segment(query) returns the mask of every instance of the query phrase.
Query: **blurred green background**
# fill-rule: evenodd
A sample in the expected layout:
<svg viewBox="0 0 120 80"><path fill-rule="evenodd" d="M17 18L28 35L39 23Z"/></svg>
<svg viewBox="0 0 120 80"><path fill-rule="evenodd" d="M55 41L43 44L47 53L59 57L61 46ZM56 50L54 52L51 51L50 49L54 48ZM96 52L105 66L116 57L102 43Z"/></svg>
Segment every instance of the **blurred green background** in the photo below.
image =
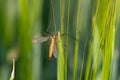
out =
<svg viewBox="0 0 120 80"><path fill-rule="evenodd" d="M9 80L11 76L12 70L12 64L13 57L15 60L15 72L14 76L15 76L14 80L120 80L120 40L119 42L120 36L120 1L118 0L0 0L0 80ZM66 34L60 37L56 43L58 43L57 47L58 51L58 57L57 59L53 57L49 61L48 58L50 39L46 42L42 43L32 43L32 39L36 36L46 36L46 32L49 32L55 35L59 30L61 34Z"/></svg>

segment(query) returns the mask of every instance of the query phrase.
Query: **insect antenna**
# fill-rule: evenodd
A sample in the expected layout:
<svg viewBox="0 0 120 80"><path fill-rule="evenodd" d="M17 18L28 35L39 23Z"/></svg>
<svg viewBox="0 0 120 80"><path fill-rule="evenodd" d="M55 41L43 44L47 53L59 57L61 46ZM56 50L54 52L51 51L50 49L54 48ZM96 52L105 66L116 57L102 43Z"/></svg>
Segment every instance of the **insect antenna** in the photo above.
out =
<svg viewBox="0 0 120 80"><path fill-rule="evenodd" d="M78 41L75 37L67 33L63 33L65 34L61 34L61 37L63 35L67 36L72 39Z"/></svg>

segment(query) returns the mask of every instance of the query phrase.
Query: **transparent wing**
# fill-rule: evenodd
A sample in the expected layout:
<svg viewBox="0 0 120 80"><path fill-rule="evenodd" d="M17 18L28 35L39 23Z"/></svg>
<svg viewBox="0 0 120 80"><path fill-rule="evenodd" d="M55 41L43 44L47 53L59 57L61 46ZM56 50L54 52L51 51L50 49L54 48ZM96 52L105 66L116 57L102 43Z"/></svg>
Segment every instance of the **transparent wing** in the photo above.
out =
<svg viewBox="0 0 120 80"><path fill-rule="evenodd" d="M48 37L36 37L31 41L34 43L40 42L41 43L46 41L50 38Z"/></svg>
<svg viewBox="0 0 120 80"><path fill-rule="evenodd" d="M56 59L58 55L57 51L57 47L56 44L54 44L53 51L53 55Z"/></svg>

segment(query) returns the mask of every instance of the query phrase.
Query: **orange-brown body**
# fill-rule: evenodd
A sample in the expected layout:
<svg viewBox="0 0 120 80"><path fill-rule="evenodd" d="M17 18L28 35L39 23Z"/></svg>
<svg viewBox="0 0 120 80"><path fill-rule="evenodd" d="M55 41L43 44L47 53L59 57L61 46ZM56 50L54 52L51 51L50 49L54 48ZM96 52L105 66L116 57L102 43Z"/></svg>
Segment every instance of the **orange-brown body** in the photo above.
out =
<svg viewBox="0 0 120 80"><path fill-rule="evenodd" d="M52 36L51 39L51 41L49 49L49 56L48 56L50 60L51 58L53 53L53 49L55 42L55 36Z"/></svg>

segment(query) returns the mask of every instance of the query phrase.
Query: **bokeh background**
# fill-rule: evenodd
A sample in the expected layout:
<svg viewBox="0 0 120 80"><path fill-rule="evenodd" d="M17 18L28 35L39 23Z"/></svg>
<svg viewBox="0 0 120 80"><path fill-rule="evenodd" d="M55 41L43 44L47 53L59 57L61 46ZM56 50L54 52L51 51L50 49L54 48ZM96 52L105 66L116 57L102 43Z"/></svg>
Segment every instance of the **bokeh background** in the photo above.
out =
<svg viewBox="0 0 120 80"><path fill-rule="evenodd" d="M120 40L119 42L120 36L120 1L118 0L0 0L0 80L9 80L11 76L13 63L13 59L15 59L15 72L14 76L15 76L14 80L120 80ZM48 58L50 40L42 43L31 43L35 36L48 36L45 32L49 32L52 34L56 34L59 30L61 34L64 34L56 43L58 43L58 57L57 59L53 57L50 61Z"/></svg>

